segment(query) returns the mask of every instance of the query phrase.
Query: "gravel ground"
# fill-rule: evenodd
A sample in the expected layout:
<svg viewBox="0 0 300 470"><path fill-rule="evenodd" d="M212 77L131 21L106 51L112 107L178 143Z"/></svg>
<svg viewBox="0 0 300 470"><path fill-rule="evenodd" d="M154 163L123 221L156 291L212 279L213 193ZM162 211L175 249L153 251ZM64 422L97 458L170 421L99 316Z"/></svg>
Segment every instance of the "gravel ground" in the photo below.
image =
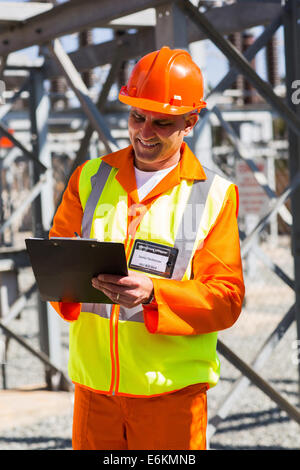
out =
<svg viewBox="0 0 300 470"><path fill-rule="evenodd" d="M293 420L257 387L251 384L240 393L213 435L210 439L209 446L210 450L300 450L300 438L299 425ZM258 262L253 279L246 276L247 297L243 311L239 319L233 327L219 334L220 339L246 362L250 364L266 339L293 303L293 292L276 276ZM71 450L72 409L71 405L65 413L52 415L25 426L13 427L0 432L0 450ZM259 372L285 399L295 406L299 406L299 385L297 365L296 328L294 322L261 368ZM14 341L10 339L6 369L7 388L12 389L32 384L42 383L44 376L43 365ZM218 385L208 392L208 412L209 420L213 417L229 393L239 373L235 367L220 355L221 363L221 378ZM34 346L38 347L38 323L36 311L36 296L33 295L20 318L13 321L9 326ZM287 238L281 238L276 250L267 245L262 247L266 252L270 251L273 261L277 262L288 274L292 276L292 265ZM68 325L61 321L61 340L63 355L63 369L67 371ZM20 285L25 287L30 277L30 272L25 270L20 275ZM4 383L0 382L0 390Z"/></svg>

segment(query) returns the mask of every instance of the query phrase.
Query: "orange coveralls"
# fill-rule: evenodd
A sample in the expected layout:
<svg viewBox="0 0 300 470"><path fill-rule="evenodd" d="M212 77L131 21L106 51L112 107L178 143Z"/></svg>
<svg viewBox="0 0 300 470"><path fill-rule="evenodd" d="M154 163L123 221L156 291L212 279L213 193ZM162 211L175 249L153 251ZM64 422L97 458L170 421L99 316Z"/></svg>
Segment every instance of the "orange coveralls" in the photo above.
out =
<svg viewBox="0 0 300 470"><path fill-rule="evenodd" d="M181 281L152 278L154 287L155 303L144 307L144 323L149 332L155 334L180 335L194 335L223 330L233 325L240 314L244 295L244 287L237 220L238 202L237 188L232 185L215 224L207 236L201 249L196 250L193 261L193 280ZM110 397L85 390L76 384L73 432L73 448L116 449L205 449L206 415L206 384L197 384L175 392L152 398ZM141 201L138 200L131 147L103 157L104 161L119 169L116 178L128 194L128 204L141 203L148 207L167 190L179 183L181 179L205 179L205 173L201 165L185 143L182 144L180 163ZM83 164L77 168L71 177L60 206L54 218L54 224L50 232L50 237L73 237L75 231L80 235L83 212L80 201L78 183ZM75 321L80 313L80 304L53 302L52 304L59 314L67 321ZM128 219L128 225L132 230L140 222L139 215L136 220ZM169 425L159 419L154 424L153 415L158 417L169 416ZM145 410L137 426L137 408ZM179 412L184 402L187 406ZM152 439L156 435L155 448ZM166 443L165 435L170 437ZM131 437L130 443L128 438L129 432ZM108 410L101 414L100 410Z"/></svg>

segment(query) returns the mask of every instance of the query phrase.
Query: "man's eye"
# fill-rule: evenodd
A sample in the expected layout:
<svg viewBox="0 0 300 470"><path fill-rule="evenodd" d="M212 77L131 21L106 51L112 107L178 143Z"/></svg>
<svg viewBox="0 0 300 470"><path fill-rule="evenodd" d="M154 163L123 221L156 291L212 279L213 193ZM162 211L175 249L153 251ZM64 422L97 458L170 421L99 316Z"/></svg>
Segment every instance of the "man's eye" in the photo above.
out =
<svg viewBox="0 0 300 470"><path fill-rule="evenodd" d="M135 120L140 122L144 120L145 119L141 116L134 114L132 114L132 116Z"/></svg>
<svg viewBox="0 0 300 470"><path fill-rule="evenodd" d="M159 121L155 124L158 125L160 127L166 127L172 125L172 123L170 122L166 122L162 121L162 122Z"/></svg>

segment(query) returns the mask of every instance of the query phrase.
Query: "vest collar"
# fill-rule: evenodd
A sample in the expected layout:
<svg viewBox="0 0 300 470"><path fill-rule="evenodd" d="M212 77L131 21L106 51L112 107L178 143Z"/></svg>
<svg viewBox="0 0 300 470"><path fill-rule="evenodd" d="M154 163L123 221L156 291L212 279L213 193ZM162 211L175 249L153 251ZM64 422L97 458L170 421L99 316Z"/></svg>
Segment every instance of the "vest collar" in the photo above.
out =
<svg viewBox="0 0 300 470"><path fill-rule="evenodd" d="M181 148L181 158L179 164L168 174L160 182L146 197L143 201L152 199L154 197L170 189L180 183L181 179L196 180L206 180L206 175L199 161L184 141ZM114 167L119 169L116 176L117 181L119 182L135 203L143 202L138 200L133 160L133 148L131 144L130 146L105 156L102 160Z"/></svg>

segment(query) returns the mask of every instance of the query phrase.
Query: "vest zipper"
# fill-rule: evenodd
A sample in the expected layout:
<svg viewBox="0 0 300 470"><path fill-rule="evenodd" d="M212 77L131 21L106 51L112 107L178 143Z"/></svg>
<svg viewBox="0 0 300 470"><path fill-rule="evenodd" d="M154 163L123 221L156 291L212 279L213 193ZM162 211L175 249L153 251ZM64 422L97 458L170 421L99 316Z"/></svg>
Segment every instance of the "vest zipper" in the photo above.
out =
<svg viewBox="0 0 300 470"><path fill-rule="evenodd" d="M111 345L110 343L111 353L112 376L111 380L110 393L114 396L118 392L119 384L119 367L118 344L118 324L120 305L112 305L112 309L110 321L110 335ZM128 233L127 239L125 243L125 251L127 262L131 250L134 239Z"/></svg>
<svg viewBox="0 0 300 470"><path fill-rule="evenodd" d="M119 384L119 367L118 344L118 325L119 313L120 305L112 305L112 312L110 320L110 336L111 342L110 346L111 350L112 376L111 380L110 393L115 396L118 392ZM127 234L125 242L125 252L127 263L133 244L134 240L134 236L129 232L130 219L128 216L127 223ZM132 202L131 198L128 193L127 204L128 208ZM135 228L135 234L141 222L141 219L138 224Z"/></svg>
<svg viewBox="0 0 300 470"><path fill-rule="evenodd" d="M117 324L118 326L119 305L112 305L112 311L110 321L110 336L111 342L110 346L111 350L111 357L112 373L110 391L111 394L114 395L116 394L118 386L118 377L119 373L118 360L118 350L117 345L118 337Z"/></svg>
<svg viewBox="0 0 300 470"><path fill-rule="evenodd" d="M111 365L111 383L109 391L113 396L115 394L114 390L115 380L116 369L115 364L114 343L114 325L113 321L114 315L114 306L113 304L111 308L110 325L110 345Z"/></svg>

